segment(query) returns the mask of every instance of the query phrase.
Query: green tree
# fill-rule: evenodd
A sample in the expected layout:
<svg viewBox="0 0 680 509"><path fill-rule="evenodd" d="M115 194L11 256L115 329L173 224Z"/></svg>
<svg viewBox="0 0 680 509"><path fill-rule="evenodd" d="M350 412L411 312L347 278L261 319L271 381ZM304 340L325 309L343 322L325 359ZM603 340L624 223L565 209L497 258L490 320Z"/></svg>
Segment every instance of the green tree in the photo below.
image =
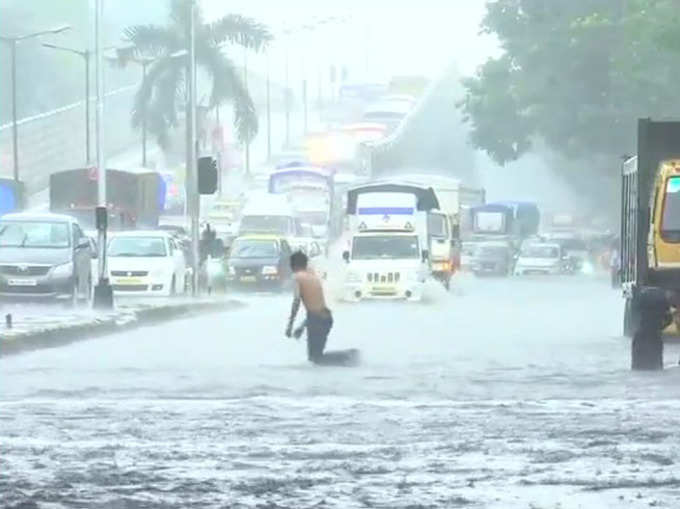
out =
<svg viewBox="0 0 680 509"><path fill-rule="evenodd" d="M474 76L464 80L465 96L459 105L471 127L471 141L486 152L501 165L517 158L532 148L532 142L541 137L549 148L568 158L615 157L634 149L636 117L677 116L680 112L675 75L680 67L680 38L676 0L591 0L546 2L541 0L495 0L487 3L487 12L482 25L483 31L497 37L504 52L501 56L489 59Z"/></svg>
<svg viewBox="0 0 680 509"><path fill-rule="evenodd" d="M184 103L187 62L185 58L173 58L172 54L188 49L188 0L170 0L170 22L167 26L147 25L134 25L124 30L125 39L131 43L131 49L120 54L123 64L126 58L154 58L149 66L147 76L137 92L132 113L132 126L139 127L145 114L149 131L156 135L161 146L167 146L169 129L178 126L178 107ZM258 128L257 116L253 102L241 79L237 68L224 52L224 45L231 43L256 51L262 50L272 37L266 27L251 19L232 14L210 23L205 22L199 9L195 23L196 63L208 76L211 82L211 90L208 107L214 107L228 101L233 104L236 131L240 141L247 141L253 138Z"/></svg>

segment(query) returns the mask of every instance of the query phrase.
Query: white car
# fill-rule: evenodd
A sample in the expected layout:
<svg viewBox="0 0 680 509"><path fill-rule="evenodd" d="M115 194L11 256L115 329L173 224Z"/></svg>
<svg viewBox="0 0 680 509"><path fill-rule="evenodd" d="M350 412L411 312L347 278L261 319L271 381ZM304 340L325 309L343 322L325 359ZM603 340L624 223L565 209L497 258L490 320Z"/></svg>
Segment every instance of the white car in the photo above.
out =
<svg viewBox="0 0 680 509"><path fill-rule="evenodd" d="M522 247L514 269L515 275L541 274L546 274L555 275L563 272L563 260L561 246L557 243L524 243Z"/></svg>
<svg viewBox="0 0 680 509"><path fill-rule="evenodd" d="M344 300L357 302L366 299L402 299L410 301L422 300L424 284L429 272L429 267L420 248L417 235L413 233L399 233L367 232L354 235L351 244L351 251L344 251L343 256L347 264L344 287Z"/></svg>
<svg viewBox="0 0 680 509"><path fill-rule="evenodd" d="M184 254L177 242L169 233L162 231L129 231L114 234L108 243L107 254L107 261L110 280L116 295L141 295L167 296L183 293L186 287L187 273Z"/></svg>

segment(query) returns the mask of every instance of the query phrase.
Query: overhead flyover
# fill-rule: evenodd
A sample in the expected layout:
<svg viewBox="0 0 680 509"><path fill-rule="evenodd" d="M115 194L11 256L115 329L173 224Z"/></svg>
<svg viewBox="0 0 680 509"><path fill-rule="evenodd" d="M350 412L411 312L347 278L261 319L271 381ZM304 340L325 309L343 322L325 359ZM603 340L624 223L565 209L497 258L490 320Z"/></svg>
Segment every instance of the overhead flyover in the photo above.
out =
<svg viewBox="0 0 680 509"><path fill-rule="evenodd" d="M361 156L361 164L364 171L373 177L385 177L397 175L405 169L428 173L438 173L468 181L474 178L474 150L467 144L467 134L456 106L460 89L459 74L452 68L430 85L414 109L406 115L397 129L389 136L378 141L365 143L362 147Z"/></svg>

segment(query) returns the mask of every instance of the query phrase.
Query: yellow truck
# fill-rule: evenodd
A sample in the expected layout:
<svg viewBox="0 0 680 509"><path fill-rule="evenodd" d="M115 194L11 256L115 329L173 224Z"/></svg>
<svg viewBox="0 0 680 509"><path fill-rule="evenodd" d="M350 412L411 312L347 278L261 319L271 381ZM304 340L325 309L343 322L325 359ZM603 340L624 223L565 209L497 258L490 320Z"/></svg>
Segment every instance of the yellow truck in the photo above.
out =
<svg viewBox="0 0 680 509"><path fill-rule="evenodd" d="M624 316L624 333L632 338L631 349L631 362L633 369L663 369L663 344L661 333L671 322L673 315L680 306L680 121L656 121L641 118L638 123L638 154L624 161L622 169L621 226L621 277L624 296L626 300Z"/></svg>

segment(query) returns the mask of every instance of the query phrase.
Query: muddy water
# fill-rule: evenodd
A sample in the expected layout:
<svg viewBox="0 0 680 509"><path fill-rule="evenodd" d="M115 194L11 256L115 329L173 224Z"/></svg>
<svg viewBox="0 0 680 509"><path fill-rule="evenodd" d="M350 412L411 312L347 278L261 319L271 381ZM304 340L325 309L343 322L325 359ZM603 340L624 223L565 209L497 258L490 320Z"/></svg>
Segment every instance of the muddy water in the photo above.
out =
<svg viewBox="0 0 680 509"><path fill-rule="evenodd" d="M304 363L304 344L282 338L290 302L287 296L248 296L249 307L231 312L198 318L0 360L0 507L95 507L402 508L449 507L536 508L677 506L680 488L678 440L680 436L680 370L669 369L659 374L631 374L626 340L619 338L622 302L603 279L573 278L510 280L462 279L450 295L433 285L425 302L417 304L379 302L334 306L336 325L329 342L331 348L359 347L364 361L358 368L315 368ZM677 363L677 347L667 348L667 363Z"/></svg>

